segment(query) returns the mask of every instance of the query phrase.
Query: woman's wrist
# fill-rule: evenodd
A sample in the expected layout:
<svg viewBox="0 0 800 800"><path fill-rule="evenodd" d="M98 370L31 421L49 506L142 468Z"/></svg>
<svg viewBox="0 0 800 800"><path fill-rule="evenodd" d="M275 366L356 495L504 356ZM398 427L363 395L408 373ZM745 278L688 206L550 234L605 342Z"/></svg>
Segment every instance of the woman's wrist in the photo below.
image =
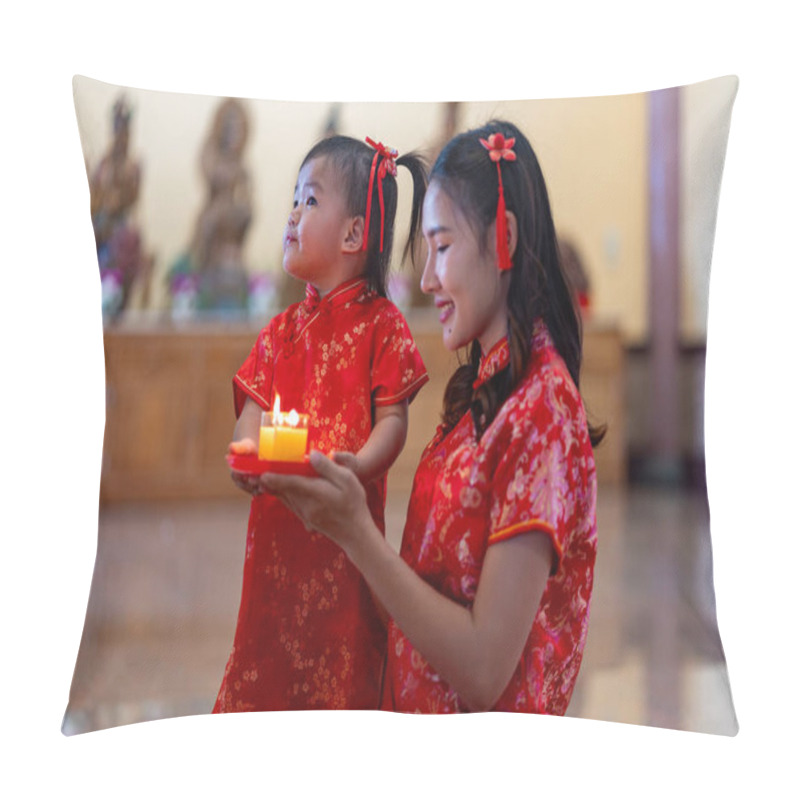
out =
<svg viewBox="0 0 800 800"><path fill-rule="evenodd" d="M355 521L353 534L346 543L341 544L345 554L352 564L367 578L371 564L385 542L385 540L368 511L366 515Z"/></svg>

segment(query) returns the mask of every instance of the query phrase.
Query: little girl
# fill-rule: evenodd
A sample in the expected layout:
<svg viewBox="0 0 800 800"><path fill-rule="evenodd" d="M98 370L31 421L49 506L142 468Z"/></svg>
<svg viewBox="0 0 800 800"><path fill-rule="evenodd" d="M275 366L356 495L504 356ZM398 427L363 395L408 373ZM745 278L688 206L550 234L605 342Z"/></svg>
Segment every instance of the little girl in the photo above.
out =
<svg viewBox="0 0 800 800"><path fill-rule="evenodd" d="M415 186L407 253L419 229L426 179L424 163L414 153L395 159L398 153L368 139L370 146L349 137L337 136L322 140L311 149L300 167L292 211L285 229L283 267L292 276L306 282L306 298L272 319L259 335L250 354L233 379L236 422L231 451L255 452L262 410L271 410L276 392L283 408L309 413L309 446L324 452L342 451L341 459L365 487L369 511L377 527L383 532L387 471L405 445L408 405L428 377L404 317L385 295L397 200L396 164L409 168ZM370 709L378 706L387 634L365 581L336 545L319 533L311 532L280 501L265 493L259 480L233 472L234 482L253 495L247 535L242 594L234 641L213 713L294 709Z"/></svg>

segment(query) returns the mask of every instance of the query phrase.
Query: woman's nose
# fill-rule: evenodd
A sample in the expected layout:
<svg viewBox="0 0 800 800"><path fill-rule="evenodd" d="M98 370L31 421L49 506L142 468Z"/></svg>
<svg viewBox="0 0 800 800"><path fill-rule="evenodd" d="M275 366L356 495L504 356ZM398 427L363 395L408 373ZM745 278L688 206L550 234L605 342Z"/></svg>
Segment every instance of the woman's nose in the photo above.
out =
<svg viewBox="0 0 800 800"><path fill-rule="evenodd" d="M420 283L420 287L423 293L430 294L435 292L439 286L439 282L435 272L434 259L429 251L422 274Z"/></svg>

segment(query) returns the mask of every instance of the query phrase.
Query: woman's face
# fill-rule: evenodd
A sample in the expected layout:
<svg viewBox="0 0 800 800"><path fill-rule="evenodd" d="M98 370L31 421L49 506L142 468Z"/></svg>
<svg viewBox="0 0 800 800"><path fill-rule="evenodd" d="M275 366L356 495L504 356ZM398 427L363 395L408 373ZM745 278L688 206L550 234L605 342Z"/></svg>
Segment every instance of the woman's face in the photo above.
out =
<svg viewBox="0 0 800 800"><path fill-rule="evenodd" d="M428 189L423 206L423 230L428 248L428 254L421 281L422 292L433 295L443 329L443 342L450 351L469 345L475 338L479 341L484 355L507 333L507 298L510 281L510 271L501 272L497 265L494 223L487 229L485 246L481 248L479 240L463 213L435 180Z"/></svg>

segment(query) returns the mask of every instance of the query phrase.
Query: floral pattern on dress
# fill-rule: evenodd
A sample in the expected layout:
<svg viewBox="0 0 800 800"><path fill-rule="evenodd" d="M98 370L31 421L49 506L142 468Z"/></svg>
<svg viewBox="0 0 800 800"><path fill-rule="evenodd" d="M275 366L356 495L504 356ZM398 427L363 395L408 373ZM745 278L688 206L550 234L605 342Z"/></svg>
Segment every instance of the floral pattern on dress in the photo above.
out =
<svg viewBox="0 0 800 800"><path fill-rule="evenodd" d="M538 530L551 538L556 556L539 608L515 672L493 710L564 714L572 693L585 646L596 551L596 473L585 413L577 390L541 319L534 326L531 362L524 379L501 408L479 442L469 411L446 436L440 428L425 450L415 478L401 550L402 558L437 591L468 608L474 602L486 549L511 537ZM389 632L389 650L383 708L416 713L451 713L469 710L456 692L438 675L392 621ZM507 363L507 339L484 358L479 373L483 381Z"/></svg>
<svg viewBox="0 0 800 800"><path fill-rule="evenodd" d="M340 549L321 534L306 531L301 522L276 499L264 494L252 500L246 543L241 600L234 641L213 712L326 708L377 708L387 635L365 582ZM237 417L248 395L265 409L271 409L275 392L280 393L282 409L309 412L309 446L322 450L359 451L372 431L372 406L413 399L428 377L403 315L387 300L374 294L361 279L342 285L321 299L311 287L305 299L274 318L260 333L248 358L234 378L234 400ZM366 486L369 506L377 525L384 530L385 477Z"/></svg>

